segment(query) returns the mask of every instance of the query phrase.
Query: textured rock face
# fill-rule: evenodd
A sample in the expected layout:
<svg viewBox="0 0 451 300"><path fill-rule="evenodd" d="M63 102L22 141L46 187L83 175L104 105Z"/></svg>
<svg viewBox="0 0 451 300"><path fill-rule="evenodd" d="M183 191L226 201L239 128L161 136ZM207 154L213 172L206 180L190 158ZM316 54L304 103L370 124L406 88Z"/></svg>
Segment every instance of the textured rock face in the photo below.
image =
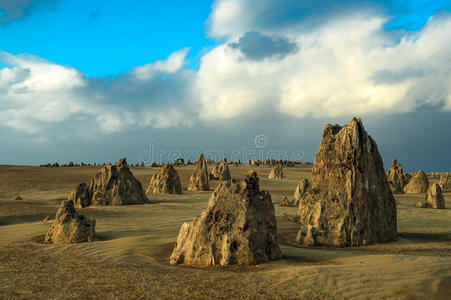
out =
<svg viewBox="0 0 451 300"><path fill-rule="evenodd" d="M445 207L445 202L442 191L439 185L434 183L431 183L428 188L425 200L421 201L416 205L417 207L426 208L444 209Z"/></svg>
<svg viewBox="0 0 451 300"><path fill-rule="evenodd" d="M307 245L319 245L340 247L365 245L375 242L389 242L397 239L396 203L386 178L381 157L375 141L366 133L360 119L355 118L347 125L342 127L338 125L327 125L324 130L321 144L316 156L309 187L299 204L299 212L300 228L297 239L299 243Z"/></svg>
<svg viewBox="0 0 451 300"><path fill-rule="evenodd" d="M146 191L147 195L153 194L157 194L161 193L168 194L182 194L182 189L181 182L178 174L174 167L170 164L165 164L159 173L153 175L151 179L150 183Z"/></svg>
<svg viewBox="0 0 451 300"><path fill-rule="evenodd" d="M180 264L201 266L218 265L225 266L235 264L242 265L257 264L281 258L281 252L277 242L277 232L275 215L271 197L268 192L259 190L259 181L256 173L252 170L244 181L233 181L220 184L210 197L207 209L191 223L184 223L179 233L176 245L170 259L170 264Z"/></svg>
<svg viewBox="0 0 451 300"><path fill-rule="evenodd" d="M206 191L210 190L209 183L207 165L203 154L200 154L198 161L196 164L193 175L190 177L190 181L188 186L188 190L191 191Z"/></svg>
<svg viewBox="0 0 451 300"><path fill-rule="evenodd" d="M387 174L387 179L390 185L391 190L395 194L403 194L404 192L404 188L408 182L410 180L409 179L403 172L401 164L397 165L397 160L393 160L392 164Z"/></svg>
<svg viewBox="0 0 451 300"><path fill-rule="evenodd" d="M75 207L78 208L86 207L90 205L91 201L89 192L89 188L85 183L81 183L76 186L71 193L68 198L68 200L73 201Z"/></svg>
<svg viewBox="0 0 451 300"><path fill-rule="evenodd" d="M133 175L127 165L126 159L122 158L114 165L109 164L103 167L91 180L88 192L91 198L90 205L96 206L109 205L120 205L143 204L149 202L143 191L142 185Z"/></svg>
<svg viewBox="0 0 451 300"><path fill-rule="evenodd" d="M293 206L299 206L300 201L304 195L307 191L309 187L309 182L307 179L303 179L297 186L294 193L292 202Z"/></svg>
<svg viewBox="0 0 451 300"><path fill-rule="evenodd" d="M268 178L273 179L280 179L284 178L283 170L283 166L281 165L277 165L271 170L268 176Z"/></svg>
<svg viewBox="0 0 451 300"><path fill-rule="evenodd" d="M226 161L223 160L212 169L209 175L209 179L212 180L229 180L231 179L231 175Z"/></svg>
<svg viewBox="0 0 451 300"><path fill-rule="evenodd" d="M448 174L441 174L440 177L439 186L440 184L441 189L451 189L451 176Z"/></svg>
<svg viewBox="0 0 451 300"><path fill-rule="evenodd" d="M93 241L95 237L95 219L89 219L77 213L74 207L73 201L65 200L61 204L56 214L56 217L45 238L45 243L61 244L62 243L77 243Z"/></svg>
<svg viewBox="0 0 451 300"><path fill-rule="evenodd" d="M407 193L426 193L429 185L429 181L426 174L421 170L413 176L410 180L408 184L404 187L404 192Z"/></svg>

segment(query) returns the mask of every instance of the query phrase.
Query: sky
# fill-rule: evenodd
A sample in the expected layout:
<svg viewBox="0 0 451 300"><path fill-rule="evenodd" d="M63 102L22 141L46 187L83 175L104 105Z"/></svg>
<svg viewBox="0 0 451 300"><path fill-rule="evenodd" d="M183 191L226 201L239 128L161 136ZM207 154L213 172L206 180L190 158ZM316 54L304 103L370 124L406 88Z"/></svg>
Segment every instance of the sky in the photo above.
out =
<svg viewBox="0 0 451 300"><path fill-rule="evenodd" d="M194 159L201 151L213 157L243 160L266 157L313 161L321 139L322 130L327 123L345 125L355 116L361 117L369 134L376 140L386 168L395 157L407 171L451 171L451 0L396 1L316 0L301 1L297 0L132 1L105 0L0 0L0 164L36 165L49 162L114 162L124 155L131 163L156 161L163 162L179 157Z"/></svg>

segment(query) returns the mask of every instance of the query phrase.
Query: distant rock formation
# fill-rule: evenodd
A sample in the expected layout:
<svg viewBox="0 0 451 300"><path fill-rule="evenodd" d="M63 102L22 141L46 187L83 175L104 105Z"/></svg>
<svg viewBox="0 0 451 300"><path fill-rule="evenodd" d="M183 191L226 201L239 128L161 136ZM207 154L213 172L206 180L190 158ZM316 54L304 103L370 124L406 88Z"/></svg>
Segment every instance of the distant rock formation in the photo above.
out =
<svg viewBox="0 0 451 300"><path fill-rule="evenodd" d="M99 172L91 179L89 186L84 183L78 184L72 191L67 200L73 201L75 206L78 208L90 206L123 205L140 204L148 203L148 199L144 193L141 183L134 177L128 166L125 158L121 158L115 165L108 164L103 166Z"/></svg>
<svg viewBox="0 0 451 300"><path fill-rule="evenodd" d="M144 193L141 183L134 177L128 166L125 158L121 158L115 165L108 164L101 169L91 180L89 187L89 194L91 198L91 203L89 204L95 206L112 205L127 205L148 203L148 199Z"/></svg>
<svg viewBox="0 0 451 300"><path fill-rule="evenodd" d="M444 209L445 207L445 202L442 191L439 185L435 183L431 183L428 188L425 200L421 201L416 204L417 207L424 208Z"/></svg>
<svg viewBox="0 0 451 300"><path fill-rule="evenodd" d="M426 193L429 185L429 181L427 175L421 170L413 176L410 180L408 184L404 187L404 192L407 193Z"/></svg>
<svg viewBox="0 0 451 300"><path fill-rule="evenodd" d="M389 242L397 239L397 218L396 203L387 181L382 162L376 143L366 132L360 119L354 118L347 126L328 125L324 128L321 144L317 153L308 190L299 202L299 212L300 228L297 239L299 243L312 246L317 245L342 247L365 245L376 242Z"/></svg>
<svg viewBox="0 0 451 300"><path fill-rule="evenodd" d="M295 205L290 201L289 200L285 195L282 199L282 201L278 204L281 206L287 206L291 207Z"/></svg>
<svg viewBox="0 0 451 300"><path fill-rule="evenodd" d="M47 243L57 244L70 243L77 243L93 241L95 237L95 219L91 218L89 219L84 216L77 213L74 207L73 201L65 200L61 204L58 210L54 221L46 235L44 242Z"/></svg>
<svg viewBox="0 0 451 300"><path fill-rule="evenodd" d="M451 189L451 176L448 174L441 174L439 184L442 190L445 189Z"/></svg>
<svg viewBox="0 0 451 300"><path fill-rule="evenodd" d="M304 179L300 181L300 182L297 186L294 193L292 202L293 206L299 206L300 201L301 199L307 191L309 187L309 181L306 179Z"/></svg>
<svg viewBox="0 0 451 300"><path fill-rule="evenodd" d="M19 201L24 199L19 195L18 195L15 197L14 198L13 200Z"/></svg>
<svg viewBox="0 0 451 300"><path fill-rule="evenodd" d="M195 218L191 223L183 223L178 236L176 245L170 259L170 264L180 264L201 266L218 265L224 266L233 264L242 265L258 264L281 258L281 252L277 240L277 228L273 204L269 192L259 190L259 180L255 171L250 171L245 180L241 181L234 180L220 184L212 194L209 200L207 209L202 212L200 216Z"/></svg>
<svg viewBox="0 0 451 300"><path fill-rule="evenodd" d="M408 176L406 176L403 172L403 170L401 164L397 165L397 159L393 160L392 164L387 174L387 179L390 185L391 190L395 194L403 194L404 192L404 188L407 184L409 180Z"/></svg>
<svg viewBox="0 0 451 300"><path fill-rule="evenodd" d="M91 203L91 199L89 191L89 187L84 183L80 183L74 188L68 198L68 200L73 201L75 207L77 208L81 208L89 206Z"/></svg>
<svg viewBox="0 0 451 300"><path fill-rule="evenodd" d="M209 183L207 165L206 161L203 154L200 154L197 163L196 163L193 175L190 177L190 181L188 186L188 190L191 191L206 191L210 190Z"/></svg>
<svg viewBox="0 0 451 300"><path fill-rule="evenodd" d="M268 176L268 178L273 179L280 179L284 178L283 167L282 165L278 165L274 167L273 167L270 172Z"/></svg>
<svg viewBox="0 0 451 300"><path fill-rule="evenodd" d="M229 170L227 162L224 160L217 164L215 165L211 171L209 175L209 179L212 180L229 180L231 179L231 175Z"/></svg>
<svg viewBox="0 0 451 300"><path fill-rule="evenodd" d="M146 191L147 195L154 194L161 194L159 193L168 194L182 194L182 187L180 179L178 174L174 167L170 164L165 164L159 173L153 175L151 179L150 183Z"/></svg>

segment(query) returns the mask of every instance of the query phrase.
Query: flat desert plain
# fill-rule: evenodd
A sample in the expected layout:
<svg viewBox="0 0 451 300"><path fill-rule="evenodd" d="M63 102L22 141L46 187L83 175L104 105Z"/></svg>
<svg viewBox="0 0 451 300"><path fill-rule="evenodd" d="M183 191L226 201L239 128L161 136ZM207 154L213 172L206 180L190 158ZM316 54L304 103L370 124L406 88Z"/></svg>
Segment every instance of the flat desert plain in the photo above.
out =
<svg viewBox="0 0 451 300"><path fill-rule="evenodd" d="M248 267L239 266L198 268L169 265L169 259L182 222L190 221L206 207L210 192L187 192L186 188L194 166L177 167L184 189L183 195L157 195L150 197L152 204L115 207L89 207L77 211L97 220L96 230L98 239L90 243L63 245L49 245L42 242L51 222L42 222L48 215L52 220L61 201L67 197L74 186L82 181L87 183L100 167L77 167L57 168L0 166L0 298L63 298L178 299L229 298L303 299L342 298L368 299L383 298L410 299L451 299L451 191L444 191L448 208L443 210L415 208L415 204L426 195L420 194L394 195L398 203L398 226L399 238L397 242L353 248L310 248L298 246L295 242L298 226L296 222L297 208L274 205L278 224L278 238L283 255L282 259L274 262ZM267 179L270 167L251 167L259 173L261 188L270 191L274 202L279 202L283 196L291 197L299 180L310 176L311 169L302 167L284 168L286 179ZM131 168L135 176L147 187L151 177L160 168ZM230 166L231 175L236 179L244 178L251 166ZM219 181L211 181L211 188L217 187ZM18 194L24 200L12 200Z"/></svg>

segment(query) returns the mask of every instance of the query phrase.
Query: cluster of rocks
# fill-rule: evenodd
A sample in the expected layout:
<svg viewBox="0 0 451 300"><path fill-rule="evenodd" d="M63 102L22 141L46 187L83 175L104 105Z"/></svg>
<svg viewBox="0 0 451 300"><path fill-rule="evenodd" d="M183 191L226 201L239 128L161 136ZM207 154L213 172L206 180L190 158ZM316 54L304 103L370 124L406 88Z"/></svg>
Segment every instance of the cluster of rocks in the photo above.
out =
<svg viewBox="0 0 451 300"><path fill-rule="evenodd" d="M209 174L209 179L212 180L229 180L231 179L231 175L226 160L222 160L221 162L215 165L212 169Z"/></svg>
<svg viewBox="0 0 451 300"><path fill-rule="evenodd" d="M170 263L201 266L219 265L223 266L235 264L241 265L258 264L281 258L281 252L277 240L277 227L274 209L269 192L261 191L259 187L259 180L256 172L250 171L245 180L241 181L232 180L219 185L212 194L209 200L207 208L200 216L195 218L191 223L184 223L181 228L177 240L176 245L170 258Z"/></svg>
<svg viewBox="0 0 451 300"><path fill-rule="evenodd" d="M271 179L282 179L284 178L283 167L282 165L278 165L274 167L273 167L268 175L268 178Z"/></svg>
<svg viewBox="0 0 451 300"><path fill-rule="evenodd" d="M71 193L68 199L72 201L76 207L98 206L109 205L118 205L141 204L148 203L148 199L144 193L141 183L134 177L128 166L125 158L122 158L114 165L109 164L101 168L101 169L91 180L89 185L82 183L77 185Z"/></svg>
<svg viewBox="0 0 451 300"><path fill-rule="evenodd" d="M447 189L451 189L451 174L447 173L445 173L440 175L440 179L439 184L442 190Z"/></svg>
<svg viewBox="0 0 451 300"><path fill-rule="evenodd" d="M397 159L393 160L393 161L391 166L387 173L387 179L391 189L394 194L403 194L405 186L408 184L411 178L410 174L404 174L403 171L401 164L397 164Z"/></svg>
<svg viewBox="0 0 451 300"><path fill-rule="evenodd" d="M286 167L290 167L301 166L305 167L306 166L313 166L313 163L308 161L304 162L296 161L292 160L268 159L262 160L256 159L252 159L254 160L248 160L248 165L253 166L258 166L262 165L269 166L275 166L280 165Z"/></svg>
<svg viewBox="0 0 451 300"><path fill-rule="evenodd" d="M56 162L52 164L51 163L43 164L40 165L40 167L80 167L103 166L107 165L106 163L102 163L102 164L94 162L95 163L86 163L82 162L78 164L73 162L71 162L65 163L61 165L57 162ZM140 164L130 165L132 166L139 167L145 167L144 162L140 162L142 163ZM107 163L110 164L112 163Z"/></svg>
<svg viewBox="0 0 451 300"><path fill-rule="evenodd" d="M442 190L439 184L433 183L431 183L428 188L427 191L425 199L417 203L416 206L421 208L425 208L444 209L445 207L445 201L443 195Z"/></svg>
<svg viewBox="0 0 451 300"><path fill-rule="evenodd" d="M307 191L309 187L309 183L308 179L304 179L300 181L300 183L296 186L293 197L290 201L287 197L286 198L285 196L279 204L281 206L283 206L298 207L301 199Z"/></svg>
<svg viewBox="0 0 451 300"><path fill-rule="evenodd" d="M376 242L389 242L397 239L397 217L396 204L384 171L382 160L375 141L367 134L360 119L354 118L347 126L328 125L324 128L321 144L317 153L308 189L300 200L298 213L300 224L297 241L302 244L313 246L317 245L343 247L364 245Z"/></svg>

